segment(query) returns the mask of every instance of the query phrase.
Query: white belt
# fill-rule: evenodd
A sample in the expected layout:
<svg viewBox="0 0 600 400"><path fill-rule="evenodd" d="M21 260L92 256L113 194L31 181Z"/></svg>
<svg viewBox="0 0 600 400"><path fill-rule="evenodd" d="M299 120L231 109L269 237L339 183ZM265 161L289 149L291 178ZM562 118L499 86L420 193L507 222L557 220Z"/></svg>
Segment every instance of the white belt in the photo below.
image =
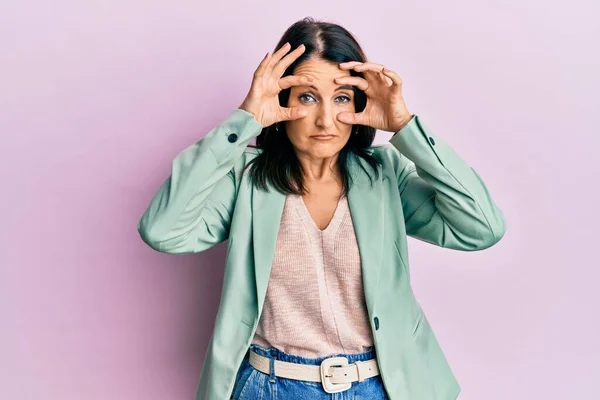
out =
<svg viewBox="0 0 600 400"><path fill-rule="evenodd" d="M317 382L321 382L324 390L328 393L340 392L348 389L352 386L352 382L361 382L368 378L379 375L376 358L366 361L356 361L349 364L347 357L331 357L323 360L320 365L311 365L274 360L274 366L275 376L298 380ZM250 350L249 360L250 364L258 370L266 374L270 374L270 359Z"/></svg>

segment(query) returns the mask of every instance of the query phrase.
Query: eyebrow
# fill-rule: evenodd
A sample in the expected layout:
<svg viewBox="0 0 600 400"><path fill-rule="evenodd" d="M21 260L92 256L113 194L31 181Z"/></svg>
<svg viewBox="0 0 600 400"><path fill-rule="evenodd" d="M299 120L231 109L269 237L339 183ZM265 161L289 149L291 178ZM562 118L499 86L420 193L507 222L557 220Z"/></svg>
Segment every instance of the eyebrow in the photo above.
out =
<svg viewBox="0 0 600 400"><path fill-rule="evenodd" d="M335 91L344 90L344 89L348 90L353 91L353 86L351 85L342 85L335 89ZM315 86L311 85L309 87L318 91L318 90Z"/></svg>

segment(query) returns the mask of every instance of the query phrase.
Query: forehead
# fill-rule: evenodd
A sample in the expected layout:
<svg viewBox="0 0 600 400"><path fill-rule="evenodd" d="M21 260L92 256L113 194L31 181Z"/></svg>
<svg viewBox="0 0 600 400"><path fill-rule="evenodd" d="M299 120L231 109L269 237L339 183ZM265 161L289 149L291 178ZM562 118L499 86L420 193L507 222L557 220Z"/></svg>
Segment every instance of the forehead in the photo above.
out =
<svg viewBox="0 0 600 400"><path fill-rule="evenodd" d="M317 84L323 86L329 85L333 86L338 84L334 83L334 79L339 77L350 76L350 71L340 69L338 64L320 59L309 59L298 65L295 69L293 75L306 75L314 78Z"/></svg>

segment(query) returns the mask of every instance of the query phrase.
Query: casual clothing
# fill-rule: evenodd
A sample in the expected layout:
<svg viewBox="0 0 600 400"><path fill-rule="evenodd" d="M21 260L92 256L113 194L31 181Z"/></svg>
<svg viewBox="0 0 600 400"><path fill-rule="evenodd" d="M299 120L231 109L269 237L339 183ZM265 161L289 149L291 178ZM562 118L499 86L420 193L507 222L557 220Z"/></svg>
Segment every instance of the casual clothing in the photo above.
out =
<svg viewBox="0 0 600 400"><path fill-rule="evenodd" d="M304 357L319 357L345 353L362 353L374 345L364 295L359 251L346 196L340 199L331 221L324 230L320 230L312 218L301 195L287 195L282 216L263 312L259 321L252 343L264 348L273 347L285 352Z"/></svg>
<svg viewBox="0 0 600 400"><path fill-rule="evenodd" d="M387 145L369 146L363 150L379 161L375 166L362 157L352 155L347 158L347 173L352 182L348 192L348 202L360 254L364 293L376 346L378 370L392 400L424 399L455 400L461 389L429 322L411 287L407 240L409 236L447 249L474 251L486 249L496 244L506 233L506 222L502 211L498 208L481 176L461 158L445 140L430 130L416 114L402 129L394 134ZM249 112L237 109L201 139L182 151L172 162L171 174L156 193L138 223L139 236L156 251L172 254L186 254L202 252L228 239L221 298L213 332L207 348L196 394L196 400L222 400L231 397L240 365L254 337L264 304L286 196L267 182L266 191L256 185L246 168L264 150L247 146L250 140L259 136L264 128ZM321 294L312 292L311 298ZM307 328L296 324L297 329Z"/></svg>
<svg viewBox="0 0 600 400"><path fill-rule="evenodd" d="M389 400L380 375L368 378L361 382L353 382L350 389L332 394L325 392L322 387L321 383L284 378L276 376L272 373L268 375L253 368L249 363L249 352L254 351L263 356L276 360L313 365L319 365L327 357L307 358L289 354L274 348L265 349L252 343L242 362L236 378L235 386L231 400L265 400L269 399L288 400L353 400L358 399L381 400ZM335 356L346 356L350 363L369 360L375 357L375 348L357 354L339 354Z"/></svg>
<svg viewBox="0 0 600 400"><path fill-rule="evenodd" d="M375 358L375 350L365 301L360 256L346 196L341 198L327 227L321 230L313 220L301 195L286 195L263 311L250 347L238 371L232 398L236 400L269 398L322 400L333 398L323 388L321 383L276 377L271 366L271 374L266 374L249 365L249 352L254 351L270 359L314 365L319 365L323 359L333 356L346 356L350 363ZM360 382L353 382L351 389L335 394L337 400L358 398L388 399L379 375Z"/></svg>

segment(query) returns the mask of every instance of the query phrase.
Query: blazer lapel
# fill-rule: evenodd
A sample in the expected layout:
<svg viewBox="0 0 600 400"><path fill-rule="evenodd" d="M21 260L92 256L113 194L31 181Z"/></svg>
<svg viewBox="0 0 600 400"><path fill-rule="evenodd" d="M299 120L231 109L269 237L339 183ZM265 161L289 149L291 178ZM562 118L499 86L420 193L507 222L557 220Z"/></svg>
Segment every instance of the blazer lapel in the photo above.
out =
<svg viewBox="0 0 600 400"><path fill-rule="evenodd" d="M352 184L348 193L348 203L358 243L362 267L362 276L367 307L371 315L374 311L377 287L380 272L383 243L384 204L382 178L382 168L378 167L379 177L373 181L372 188L368 176L360 166L362 165L367 171L371 171L371 167L361 158L349 157L349 171L353 178ZM266 192L253 187L252 204L252 223L255 278L258 310L257 319L263 306L267 288L286 196L269 186L270 192Z"/></svg>
<svg viewBox="0 0 600 400"><path fill-rule="evenodd" d="M373 180L372 187L368 176L360 166L373 173L370 165L360 157L350 163L350 171L356 179L348 192L348 202L359 249L365 298L369 315L373 315L375 308L375 304L382 259L384 223L384 196L382 183L384 179L381 166L378 166L379 177Z"/></svg>
<svg viewBox="0 0 600 400"><path fill-rule="evenodd" d="M261 313L266 292L275 250L277 237L283 211L286 196L269 185L269 192L262 191L253 186L252 205L252 224L255 278L258 310L256 318Z"/></svg>

